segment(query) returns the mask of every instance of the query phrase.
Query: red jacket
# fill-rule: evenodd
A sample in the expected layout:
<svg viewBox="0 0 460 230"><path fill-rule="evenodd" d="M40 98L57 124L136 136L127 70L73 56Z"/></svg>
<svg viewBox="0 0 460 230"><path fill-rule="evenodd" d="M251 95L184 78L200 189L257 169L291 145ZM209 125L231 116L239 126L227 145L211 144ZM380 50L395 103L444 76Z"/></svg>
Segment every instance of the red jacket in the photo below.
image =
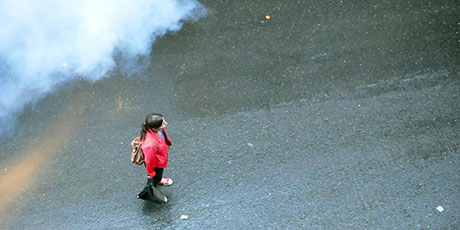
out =
<svg viewBox="0 0 460 230"><path fill-rule="evenodd" d="M148 130L146 134L145 139L141 147L143 151L144 155L144 159L146 167L147 173L150 177L154 177L155 173L154 168L166 168L168 161L168 154L169 148L172 144L169 138L166 133L165 129L162 129L165 137L165 140L160 136L152 131L153 130Z"/></svg>

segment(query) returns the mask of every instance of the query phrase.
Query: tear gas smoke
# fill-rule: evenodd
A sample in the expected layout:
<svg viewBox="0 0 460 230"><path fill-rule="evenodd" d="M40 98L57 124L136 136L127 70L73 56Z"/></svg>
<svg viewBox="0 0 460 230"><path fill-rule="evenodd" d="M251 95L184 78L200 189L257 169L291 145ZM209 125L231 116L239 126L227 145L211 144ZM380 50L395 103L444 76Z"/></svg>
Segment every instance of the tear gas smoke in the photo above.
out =
<svg viewBox="0 0 460 230"><path fill-rule="evenodd" d="M14 127L15 118L24 107L34 103L45 95L55 90L58 85L79 78L95 81L104 77L116 64L113 56L121 56L125 62L150 54L151 46L155 39L169 31L175 31L181 29L181 21L195 19L202 16L205 12L204 8L199 2L192 0L82 0L75 1L54 0L0 0L0 135Z"/></svg>

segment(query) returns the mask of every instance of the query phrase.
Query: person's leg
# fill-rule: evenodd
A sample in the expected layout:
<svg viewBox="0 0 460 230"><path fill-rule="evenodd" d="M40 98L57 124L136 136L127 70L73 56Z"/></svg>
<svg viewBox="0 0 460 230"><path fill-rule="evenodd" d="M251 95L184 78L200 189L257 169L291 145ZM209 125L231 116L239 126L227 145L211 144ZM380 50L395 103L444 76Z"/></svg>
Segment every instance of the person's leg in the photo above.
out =
<svg viewBox="0 0 460 230"><path fill-rule="evenodd" d="M164 168L157 168L153 169L155 170L155 176L151 179L153 179L153 184L156 188L158 184L161 180L163 175Z"/></svg>
<svg viewBox="0 0 460 230"><path fill-rule="evenodd" d="M155 198L142 198L145 199L156 202L157 201L161 203L166 203L168 200L166 196L165 196L156 188L159 182L160 180L161 182L163 172L163 168L155 168L155 175L153 178L147 177L148 178L147 183L147 190L151 197L152 196Z"/></svg>

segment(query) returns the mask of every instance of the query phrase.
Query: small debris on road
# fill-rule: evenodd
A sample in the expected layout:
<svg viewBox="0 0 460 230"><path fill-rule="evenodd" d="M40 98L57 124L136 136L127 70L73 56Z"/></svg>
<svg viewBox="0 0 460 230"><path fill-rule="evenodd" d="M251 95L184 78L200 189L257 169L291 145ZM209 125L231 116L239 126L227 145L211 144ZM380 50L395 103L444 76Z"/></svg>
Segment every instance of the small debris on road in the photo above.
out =
<svg viewBox="0 0 460 230"><path fill-rule="evenodd" d="M436 208L439 212L443 212L444 208L441 206L439 206Z"/></svg>
<svg viewBox="0 0 460 230"><path fill-rule="evenodd" d="M180 219L183 220L187 220L188 218L188 216L186 215L181 215Z"/></svg>

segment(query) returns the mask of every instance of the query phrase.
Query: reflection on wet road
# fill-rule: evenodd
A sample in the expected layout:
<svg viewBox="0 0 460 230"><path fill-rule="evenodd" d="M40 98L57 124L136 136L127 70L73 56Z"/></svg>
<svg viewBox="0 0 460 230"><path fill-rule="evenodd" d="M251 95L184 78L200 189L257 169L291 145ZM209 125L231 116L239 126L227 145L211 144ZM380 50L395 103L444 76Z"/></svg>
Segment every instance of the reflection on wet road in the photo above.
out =
<svg viewBox="0 0 460 230"><path fill-rule="evenodd" d="M15 154L20 157L16 161L6 165L1 165L5 172L0 177L0 219L3 223L7 221L7 217L13 214L9 212L8 207L10 202L20 196L26 191L32 189L36 186L35 181L39 180L40 170L45 161L53 159L63 146L69 142L75 132L81 125L82 117L73 110L62 111L59 116L53 121L49 123L52 124L43 131L36 132L32 137L28 137L34 140L22 146L17 146ZM69 108L81 108L88 104L90 97L86 90L82 90L69 104Z"/></svg>

